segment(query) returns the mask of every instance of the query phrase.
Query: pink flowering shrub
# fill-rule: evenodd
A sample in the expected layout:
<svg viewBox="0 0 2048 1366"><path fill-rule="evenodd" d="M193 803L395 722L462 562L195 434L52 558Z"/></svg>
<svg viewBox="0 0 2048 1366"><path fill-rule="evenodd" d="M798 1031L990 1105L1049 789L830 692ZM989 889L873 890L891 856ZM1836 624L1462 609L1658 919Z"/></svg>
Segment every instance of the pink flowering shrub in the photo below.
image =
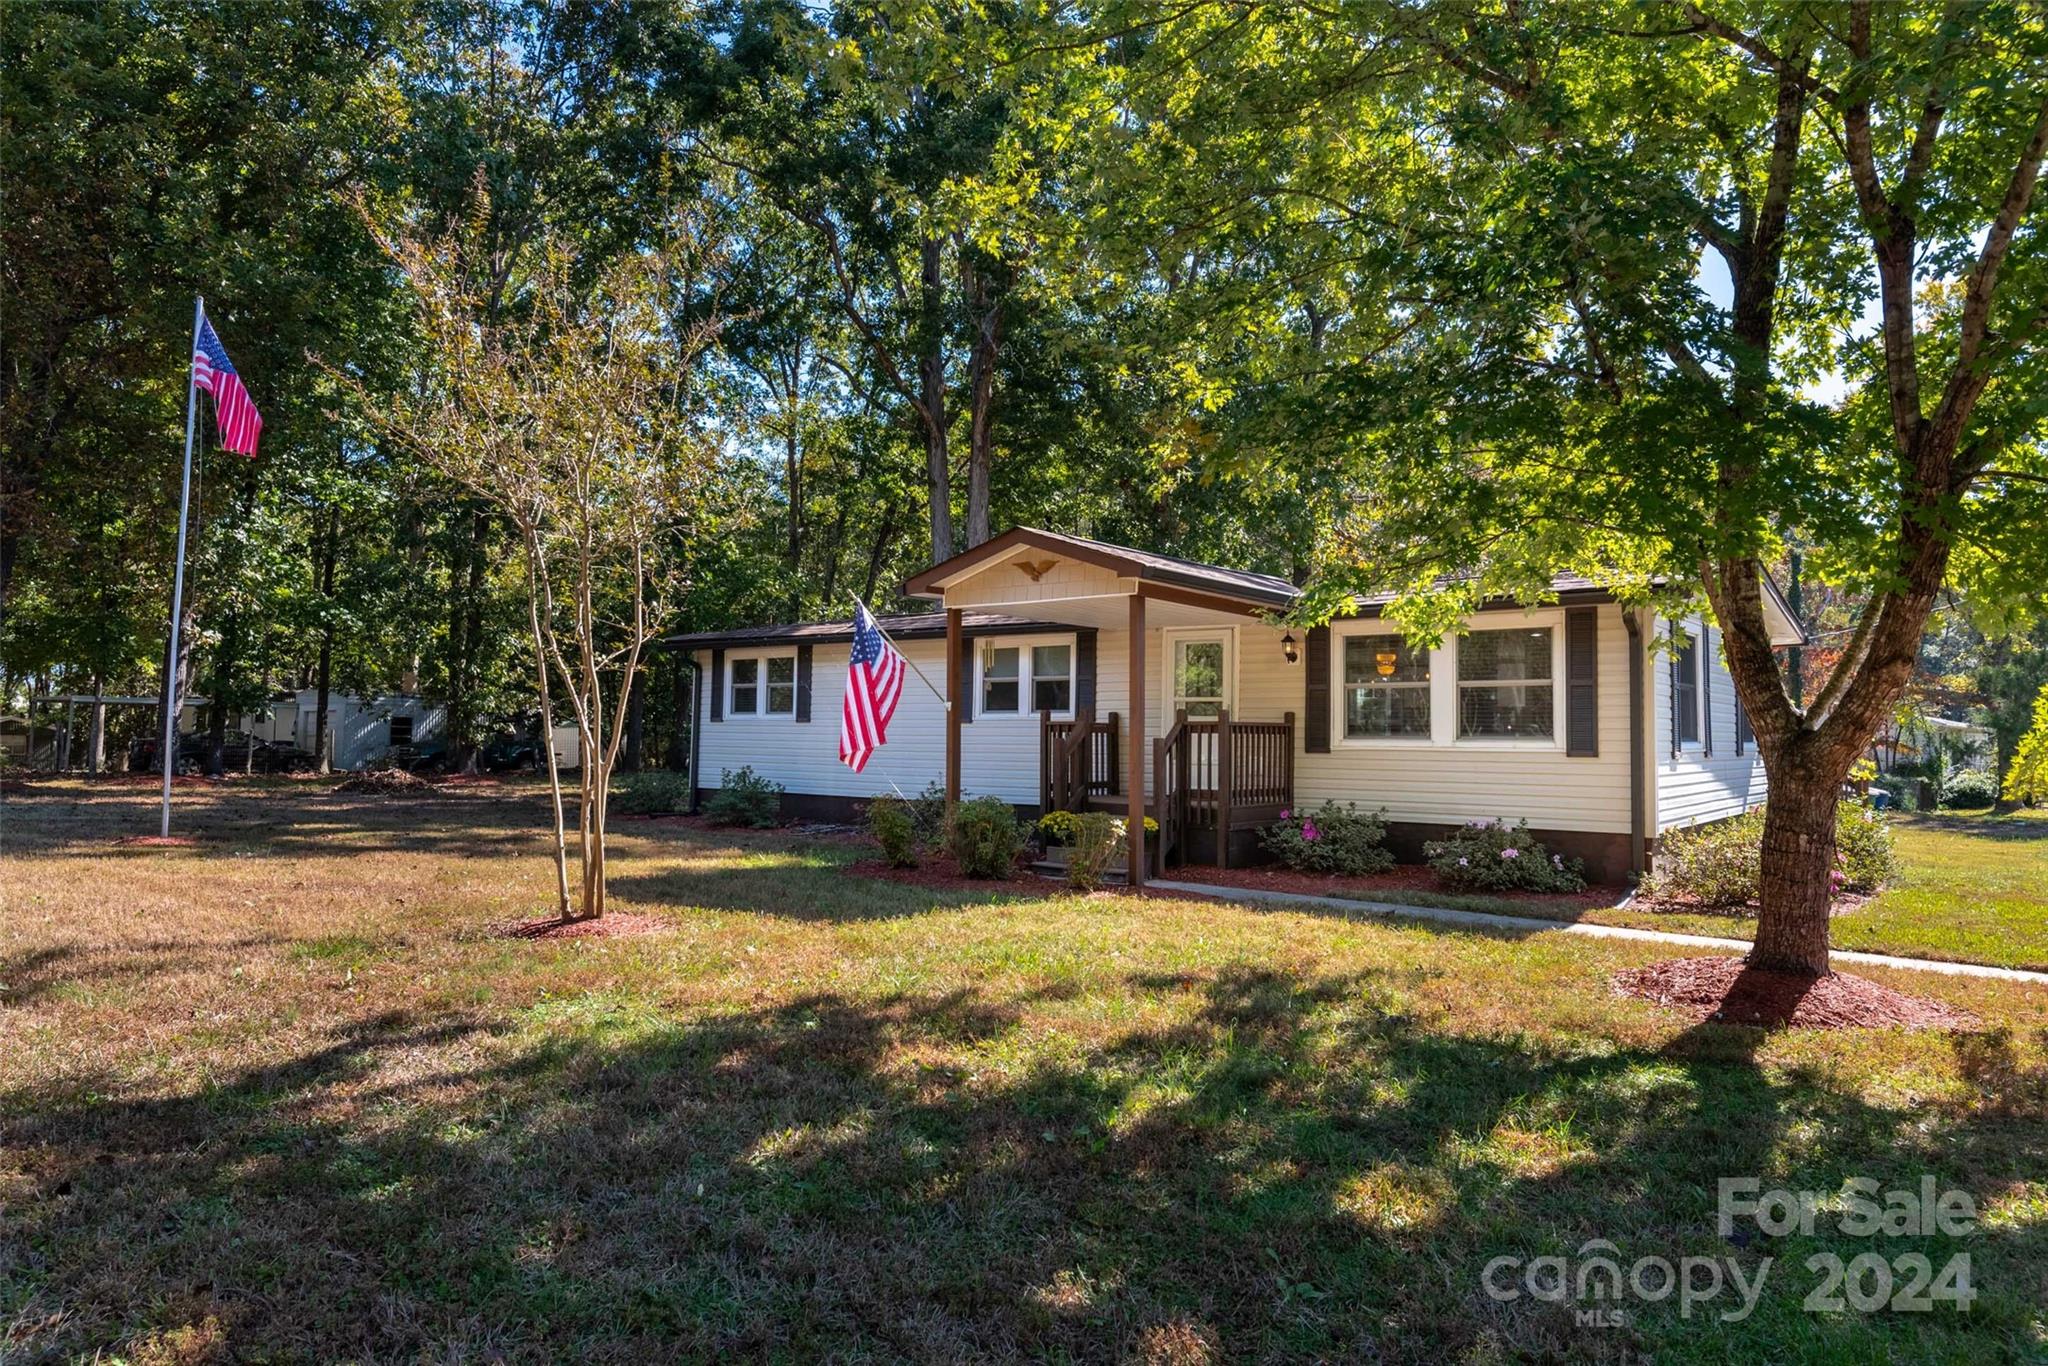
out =
<svg viewBox="0 0 2048 1366"><path fill-rule="evenodd" d="M1425 843L1425 859L1445 886L1454 891L1490 891L1577 892L1586 886L1582 862L1549 851L1532 836L1525 820L1510 828L1502 822L1477 822L1463 827L1445 839Z"/></svg>
<svg viewBox="0 0 2048 1366"><path fill-rule="evenodd" d="M1282 819L1261 832L1261 845L1287 867L1300 871L1355 876L1384 872L1393 866L1393 856L1384 846L1385 826L1382 814L1361 812L1350 806L1327 802L1313 813L1282 812Z"/></svg>

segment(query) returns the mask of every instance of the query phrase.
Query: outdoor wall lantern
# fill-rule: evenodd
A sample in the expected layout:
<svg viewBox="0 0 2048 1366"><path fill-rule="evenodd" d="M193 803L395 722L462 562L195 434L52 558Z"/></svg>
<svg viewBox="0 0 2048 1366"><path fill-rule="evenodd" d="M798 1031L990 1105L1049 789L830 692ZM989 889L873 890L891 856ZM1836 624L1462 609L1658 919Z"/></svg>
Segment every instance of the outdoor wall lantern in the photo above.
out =
<svg viewBox="0 0 2048 1366"><path fill-rule="evenodd" d="M1282 646L1284 659L1290 666L1299 662L1299 652L1297 643L1290 631L1283 635Z"/></svg>

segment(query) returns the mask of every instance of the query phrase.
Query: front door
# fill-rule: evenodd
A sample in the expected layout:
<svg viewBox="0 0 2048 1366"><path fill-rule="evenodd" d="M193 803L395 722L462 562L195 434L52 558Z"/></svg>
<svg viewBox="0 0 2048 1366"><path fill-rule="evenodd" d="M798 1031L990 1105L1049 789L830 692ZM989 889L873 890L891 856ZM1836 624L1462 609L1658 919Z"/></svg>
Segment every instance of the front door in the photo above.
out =
<svg viewBox="0 0 2048 1366"><path fill-rule="evenodd" d="M1168 632L1168 707L1164 725L1169 727L1183 710L1191 721L1216 719L1223 708L1231 707L1234 681L1233 633L1226 629ZM1216 737L1212 731L1191 736L1189 752L1190 788L1208 793L1214 789L1216 770Z"/></svg>
<svg viewBox="0 0 2048 1366"><path fill-rule="evenodd" d="M1231 633L1226 630L1196 632L1174 632L1170 634L1170 691L1168 711L1169 720L1184 709L1190 719L1215 719L1222 708L1231 705L1230 688L1232 678Z"/></svg>

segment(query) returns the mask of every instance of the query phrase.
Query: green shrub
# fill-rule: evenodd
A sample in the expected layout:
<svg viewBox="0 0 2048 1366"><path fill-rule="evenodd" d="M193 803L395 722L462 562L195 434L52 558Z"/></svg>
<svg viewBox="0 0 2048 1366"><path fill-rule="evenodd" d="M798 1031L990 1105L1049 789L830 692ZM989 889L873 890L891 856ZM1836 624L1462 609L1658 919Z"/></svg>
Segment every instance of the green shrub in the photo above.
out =
<svg viewBox="0 0 2048 1366"><path fill-rule="evenodd" d="M1645 883L1645 890L1655 896L1682 898L1709 908L1754 903L1759 893L1764 810L1760 807L1742 815L1694 827L1668 831L1660 838L1655 871Z"/></svg>
<svg viewBox="0 0 2048 1366"><path fill-rule="evenodd" d="M941 847L945 843L946 823L946 802L944 786L933 780L916 797L907 799L907 808L912 822L914 838L919 849L927 850Z"/></svg>
<svg viewBox="0 0 2048 1366"><path fill-rule="evenodd" d="M1660 839L1657 871L1645 882L1645 890L1655 896L1681 898L1712 907L1754 904L1760 896L1761 858L1765 812L1761 807L1736 817L1666 834ZM1893 880L1898 870L1892 827L1881 812L1856 801L1841 801L1836 809L1836 862L1833 890L1872 894Z"/></svg>
<svg viewBox="0 0 2048 1366"><path fill-rule="evenodd" d="M1348 803L1341 806L1331 800L1312 813L1299 815L1283 811L1281 820L1261 832L1261 845L1288 867L1297 871L1354 876L1385 872L1395 864L1392 853L1384 847L1385 823L1382 813L1359 812Z"/></svg>
<svg viewBox="0 0 2048 1366"><path fill-rule="evenodd" d="M1992 775L1982 771L1965 769L1952 773L1940 793L1940 805L1947 808L1974 808L1992 806L1998 799L1998 786Z"/></svg>
<svg viewBox="0 0 2048 1366"><path fill-rule="evenodd" d="M1873 784L1873 788L1888 793L1892 799L1893 809L1907 811L1915 809L1917 803L1919 782L1917 778L1893 773L1880 776Z"/></svg>
<svg viewBox="0 0 2048 1366"><path fill-rule="evenodd" d="M1076 815L1071 849L1066 871L1068 885L1078 891L1093 891L1100 885L1105 871L1124 849L1127 830L1126 822L1101 810Z"/></svg>
<svg viewBox="0 0 2048 1366"><path fill-rule="evenodd" d="M631 773L615 774L608 804L612 811L630 815L652 815L677 813L687 809L690 792L690 782L687 774L659 770Z"/></svg>
<svg viewBox="0 0 2048 1366"><path fill-rule="evenodd" d="M920 847L910 802L894 796L881 796L872 800L868 807L870 829L881 848L884 859L893 868L915 868L919 862Z"/></svg>
<svg viewBox="0 0 2048 1366"><path fill-rule="evenodd" d="M714 823L724 825L745 825L762 829L774 827L780 820L780 800L784 790L782 785L757 774L748 766L735 770L722 770L720 788L706 803L705 812Z"/></svg>
<svg viewBox="0 0 2048 1366"><path fill-rule="evenodd" d="M1585 880L1582 861L1553 853L1534 839L1525 819L1510 828L1503 822L1477 822L1463 827L1444 840L1425 843L1425 859L1445 885L1455 891L1516 891L1566 893L1584 890Z"/></svg>
<svg viewBox="0 0 2048 1366"><path fill-rule="evenodd" d="M1024 826L1019 822L1011 805L997 796L984 796L961 802L956 809L948 831L947 845L962 874L974 878L995 878L1009 876L1024 845Z"/></svg>
<svg viewBox="0 0 2048 1366"><path fill-rule="evenodd" d="M1836 846L1838 889L1861 893L1874 893L1895 879L1899 869L1892 826L1882 813L1858 802L1844 801L1837 805Z"/></svg>

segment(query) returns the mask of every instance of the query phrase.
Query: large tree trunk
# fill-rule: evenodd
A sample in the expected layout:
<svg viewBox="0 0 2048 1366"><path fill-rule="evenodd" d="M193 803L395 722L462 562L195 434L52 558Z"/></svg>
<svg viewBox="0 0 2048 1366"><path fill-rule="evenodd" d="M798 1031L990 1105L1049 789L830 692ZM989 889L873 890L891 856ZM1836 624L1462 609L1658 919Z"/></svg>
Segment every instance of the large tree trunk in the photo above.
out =
<svg viewBox="0 0 2048 1366"><path fill-rule="evenodd" d="M625 733L621 750L619 766L624 772L637 773L642 769L644 734L646 669L639 669L634 672L628 691Z"/></svg>
<svg viewBox="0 0 2048 1366"><path fill-rule="evenodd" d="M989 540L993 445L994 378L1002 341L1002 286L991 278L992 270L980 268L964 242L959 245L963 296L976 329L969 360L969 444L966 543L970 549Z"/></svg>
<svg viewBox="0 0 2048 1366"><path fill-rule="evenodd" d="M1790 766L1784 763L1772 777L1763 838L1760 910L1756 940L1749 961L1753 966L1816 976L1827 975L1829 969L1829 928L1835 866L1835 817L1839 780L1815 773L1782 771Z"/></svg>
<svg viewBox="0 0 2048 1366"><path fill-rule="evenodd" d="M926 448L933 563L941 562L952 557L954 545L950 501L950 458L947 435L946 390L943 319L944 289L942 272L943 242L938 236L926 236L921 247L922 316L927 334L919 363L921 419Z"/></svg>
<svg viewBox="0 0 2048 1366"><path fill-rule="evenodd" d="M339 512L330 513L321 568L320 589L323 596L323 622L316 674L316 708L313 750L317 772L324 775L331 771L328 736L329 727L334 631L331 617L338 555Z"/></svg>

